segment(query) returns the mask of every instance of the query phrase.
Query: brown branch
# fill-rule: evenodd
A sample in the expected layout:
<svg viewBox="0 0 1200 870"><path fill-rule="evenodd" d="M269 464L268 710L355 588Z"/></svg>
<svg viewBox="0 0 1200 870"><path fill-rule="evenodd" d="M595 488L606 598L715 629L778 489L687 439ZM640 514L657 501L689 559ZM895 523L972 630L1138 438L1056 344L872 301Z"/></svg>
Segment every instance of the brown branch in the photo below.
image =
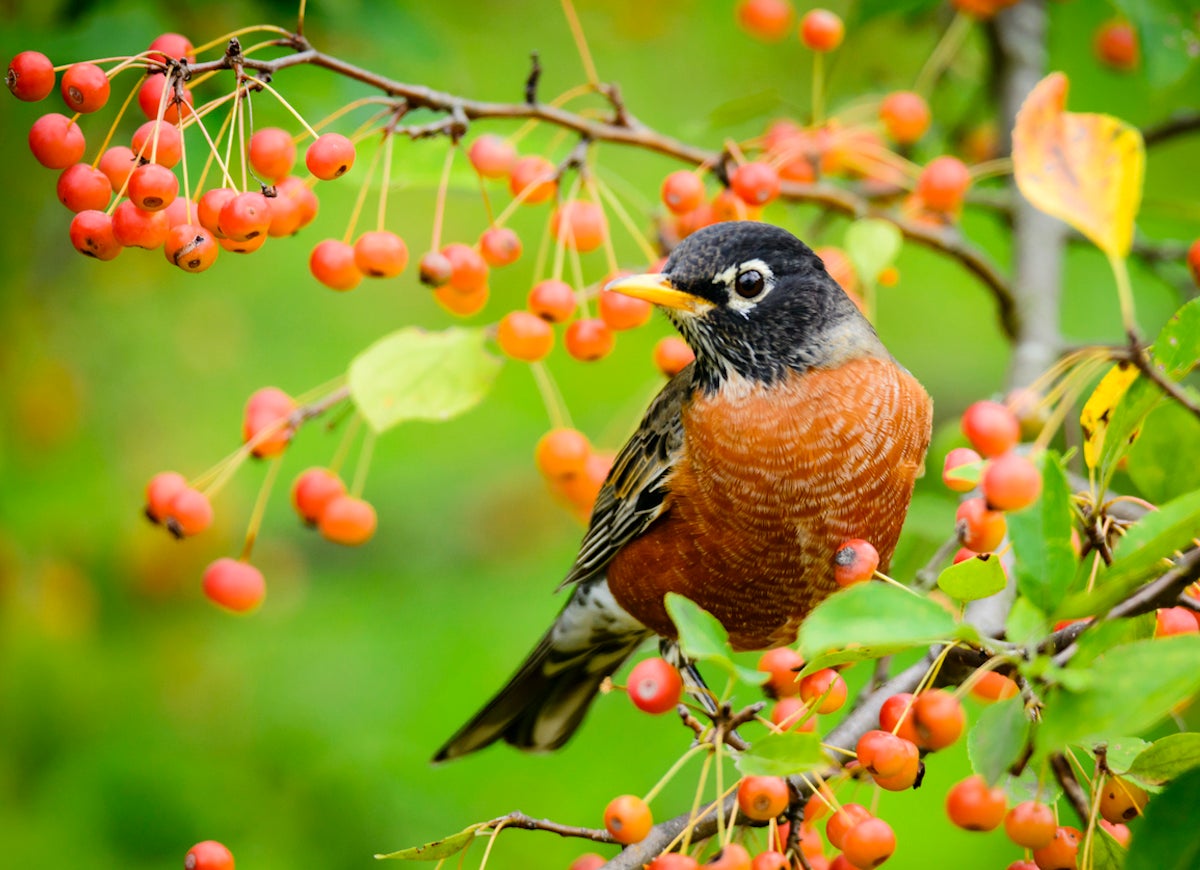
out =
<svg viewBox="0 0 1200 870"><path fill-rule="evenodd" d="M1200 130L1200 112L1192 111L1183 111L1177 113L1165 121L1147 128L1142 131L1144 143L1147 147L1160 144L1172 138Z"/></svg>
<svg viewBox="0 0 1200 870"><path fill-rule="evenodd" d="M1153 382L1171 398L1200 420L1200 406L1173 380L1165 376L1158 366L1153 363L1143 349L1142 343L1136 335L1131 335L1131 351L1127 357L1139 371Z"/></svg>
<svg viewBox="0 0 1200 870"><path fill-rule="evenodd" d="M291 66L310 64L366 85L404 102L407 109L422 109L454 115L467 121L504 119L541 121L575 132L586 140L626 145L657 153L697 166L706 165L723 178L728 155L688 144L642 124L627 111L616 85L601 85L599 91L613 107L614 116L610 121L588 117L551 105L536 102L506 103L479 101L385 77L313 48L305 38L297 34L274 43L295 53L266 60L237 54L188 66L187 73L193 75L238 67L270 75ZM878 216L893 222L907 239L955 259L994 295L1002 328L1011 339L1018 333L1017 308L1007 279L982 251L965 241L956 230L926 226L903 220L862 195L825 183L807 184L784 182L780 195L785 200L814 203L853 217ZM421 135L432 135L441 130L435 123L421 129Z"/></svg>
<svg viewBox="0 0 1200 870"><path fill-rule="evenodd" d="M1090 809L1087 795L1080 784L1073 771L1068 760L1061 754L1055 753L1050 758L1050 764L1057 780L1062 787L1065 794L1079 818L1085 826L1090 817Z"/></svg>
<svg viewBox="0 0 1200 870"><path fill-rule="evenodd" d="M521 812L516 811L487 822L486 827L494 829L498 828L547 831L563 837L578 838L600 843L612 844L616 842L606 830L580 827L561 824L548 819L536 819Z"/></svg>

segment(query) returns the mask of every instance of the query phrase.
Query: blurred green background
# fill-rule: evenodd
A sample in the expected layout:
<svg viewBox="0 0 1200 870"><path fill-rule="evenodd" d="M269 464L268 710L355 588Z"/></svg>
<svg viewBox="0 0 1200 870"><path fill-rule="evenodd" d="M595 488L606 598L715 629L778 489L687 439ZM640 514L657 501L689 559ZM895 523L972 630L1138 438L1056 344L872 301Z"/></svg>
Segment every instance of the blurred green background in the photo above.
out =
<svg viewBox="0 0 1200 870"><path fill-rule="evenodd" d="M322 216L298 239L273 241L252 258L227 255L198 278L168 268L159 252L127 251L107 265L77 257L66 238L69 216L54 198L55 175L36 166L23 139L39 108L0 99L6 215L0 251L0 865L20 868L177 866L192 842L213 837L232 847L241 868L368 868L373 854L423 842L514 809L572 824L599 825L603 806L616 793L644 793L687 745L689 734L670 719L648 719L618 695L599 700L580 735L561 753L531 758L500 747L449 766L431 767L430 754L509 674L562 604L550 593L570 563L582 529L551 499L531 463L532 445L549 424L529 371L509 364L484 406L445 425L408 425L380 439L365 494L379 509L379 534L362 550L340 550L301 528L278 490L255 554L271 589L260 613L237 619L210 606L198 589L204 564L237 550L264 468L248 465L219 497L214 531L180 544L140 518L141 488L155 471L172 468L193 476L236 447L244 398L268 383L298 394L341 373L356 351L389 330L412 322L437 328L448 321L413 275L335 295L308 276L307 251L318 238L342 235L366 160L346 180L321 186ZM811 61L794 40L762 46L735 28L731 0L580 0L578 6L602 79L619 82L632 113L664 131L709 147L760 133L769 117L807 112ZM540 51L545 97L582 81L581 67L557 1L374 2L310 2L307 32L321 48L393 77L488 100L519 100L531 49ZM909 246L900 258L900 285L881 291L878 326L889 347L931 389L942 426L970 401L1003 389L1008 353L985 291L953 263ZM134 53L165 29L185 32L198 44L250 22L294 23L291 4L72 2L4 3L3 54L37 48L58 62ZM659 318L649 328L622 336L611 359L584 367L557 350L549 361L577 424L601 447L618 447L661 380L648 361L652 345L669 327ZM848 18L849 41L831 67L832 106L910 84L947 20L946 8L861 19L858 4L831 3ZM1053 66L1072 73L1071 108L1108 111L1140 124L1160 119L1198 89L1195 74L1169 91L1100 68L1085 37L1113 10L1102 2L1051 3ZM947 787L968 771L961 748L933 760L925 789L882 801L901 838L892 868L927 866L932 856L954 854L956 867L1002 867L1019 855L1000 835L971 835L949 828L940 807ZM1142 227L1179 240L1196 235L1194 141L1179 140L1152 153ZM1070 253L1063 329L1069 341L1121 340L1114 294L1102 256L1081 248ZM444 143L399 144L389 222L418 256L429 244L434 182ZM983 33L977 30L934 101L935 129L914 157L934 157L946 136L987 118ZM921 486L895 573L911 571L949 530L954 507L931 476ZM314 70L295 68L274 83L315 121L365 90ZM669 160L602 146L599 162L635 205L654 202ZM503 835L489 867L563 867L585 847L543 833ZM530 254L495 276L485 323L523 302L544 209L529 209L516 220ZM473 241L487 220L468 174L459 172L449 201L446 239ZM1141 321L1151 334L1181 301L1177 288L1135 267ZM289 450L282 480L330 458L340 435L311 425ZM819 221L811 208L779 209L766 214L817 244L840 243L844 220ZM992 216L968 214L965 230L1003 263L1009 254L1004 229ZM696 780L692 767L654 805L663 818L686 809ZM255 104L258 123L291 124L265 97ZM524 141L530 147L570 147L546 131ZM94 148L107 122L89 118L84 127ZM636 248L618 231L618 249L638 266ZM584 258L593 279L605 271L600 253Z"/></svg>

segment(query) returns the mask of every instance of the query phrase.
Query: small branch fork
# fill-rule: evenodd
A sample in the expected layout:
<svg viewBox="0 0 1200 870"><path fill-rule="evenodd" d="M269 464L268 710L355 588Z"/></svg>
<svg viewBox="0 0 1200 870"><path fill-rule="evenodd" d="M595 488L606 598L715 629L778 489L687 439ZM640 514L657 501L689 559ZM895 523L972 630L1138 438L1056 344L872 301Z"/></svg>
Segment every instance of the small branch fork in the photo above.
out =
<svg viewBox="0 0 1200 870"><path fill-rule="evenodd" d="M444 134L460 138L471 121L486 119L534 120L544 122L575 133L588 142L606 142L634 147L667 156L695 166L706 166L724 180L733 157L723 151L704 149L666 135L638 121L628 110L615 83L594 86L613 109L609 120L592 117L538 101L536 92L542 69L535 54L531 61L531 70L524 86L524 102L506 103L471 100L445 92L388 78L316 49L301 34L293 34L270 43L294 53L269 60L228 53L217 59L189 65L179 80L235 67L269 77L288 67L310 64L369 86L400 102L406 111L422 109L450 115L446 120L408 128L396 130L415 139ZM784 200L814 203L851 217L880 216L892 221L907 239L953 258L984 285L995 298L1002 330L1012 339L1018 331L1017 309L1009 281L983 252L966 241L954 230L927 226L902 219L871 199L849 190L824 183L808 184L785 182L780 193Z"/></svg>

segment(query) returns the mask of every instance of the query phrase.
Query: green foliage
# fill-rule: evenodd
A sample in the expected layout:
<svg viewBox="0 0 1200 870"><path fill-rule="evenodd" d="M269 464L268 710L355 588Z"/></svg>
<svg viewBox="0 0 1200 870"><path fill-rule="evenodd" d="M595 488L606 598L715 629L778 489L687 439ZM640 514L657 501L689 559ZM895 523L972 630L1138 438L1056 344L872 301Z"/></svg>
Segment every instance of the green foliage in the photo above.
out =
<svg viewBox="0 0 1200 870"><path fill-rule="evenodd" d="M1200 838L1196 837L1195 808L1200 805L1200 769L1193 769L1182 775L1146 806L1144 818L1131 846L1124 870L1190 870L1200 865Z"/></svg>
<svg viewBox="0 0 1200 870"><path fill-rule="evenodd" d="M999 557L992 554L985 554L972 558L966 559L943 570L937 578L937 586L952 597L962 601L969 601L989 597L1004 589L1006 585L1007 579Z"/></svg>
<svg viewBox="0 0 1200 870"><path fill-rule="evenodd" d="M666 609L677 629L680 647L686 656L696 661L712 663L722 669L729 677L750 685L760 685L769 677L766 673L740 665L732 659L727 632L716 618L685 597L674 593L668 593L665 599Z"/></svg>
<svg viewBox="0 0 1200 870"><path fill-rule="evenodd" d="M982 712L968 734L968 751L973 770L983 777L989 785L994 785L1002 779L1024 750L1029 739L1030 723L1026 713L1023 699L1019 695L994 703Z"/></svg>
<svg viewBox="0 0 1200 870"><path fill-rule="evenodd" d="M1141 783L1152 785L1163 785L1200 766L1200 734L1193 732L1186 732L1166 736L1156 741L1139 754L1128 768L1127 775Z"/></svg>
<svg viewBox="0 0 1200 870"><path fill-rule="evenodd" d="M1042 494L1033 505L1008 516L1008 530L1016 556L1017 587L1020 593L1044 613L1054 613L1075 579L1077 560L1071 545L1070 536L1073 518L1070 503L1070 491L1060 459L1054 452L1045 452L1038 461L1043 480Z"/></svg>
<svg viewBox="0 0 1200 870"><path fill-rule="evenodd" d="M810 732L784 731L767 735L755 741L751 748L735 756L735 763L741 774L749 776L784 776L816 770L828 767L830 760L823 750L819 736Z"/></svg>
<svg viewBox="0 0 1200 870"><path fill-rule="evenodd" d="M467 848L483 829L487 828L487 823L478 823L450 836L418 846L374 856L378 859L409 861L431 861L440 860L454 855Z"/></svg>

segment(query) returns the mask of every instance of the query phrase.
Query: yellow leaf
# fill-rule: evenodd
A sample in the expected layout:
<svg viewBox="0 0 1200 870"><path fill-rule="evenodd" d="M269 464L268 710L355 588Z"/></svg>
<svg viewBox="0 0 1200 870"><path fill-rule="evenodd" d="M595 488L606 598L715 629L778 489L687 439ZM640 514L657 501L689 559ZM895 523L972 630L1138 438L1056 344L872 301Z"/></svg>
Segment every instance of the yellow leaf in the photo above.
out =
<svg viewBox="0 0 1200 870"><path fill-rule="evenodd" d="M1088 468L1095 468L1100 458L1109 424L1113 413L1130 386L1139 377L1138 369L1130 363L1120 362L1111 368L1097 386L1082 409L1080 422L1084 440L1084 457Z"/></svg>
<svg viewBox="0 0 1200 870"><path fill-rule="evenodd" d="M1014 174L1021 193L1039 209L1070 224L1110 256L1124 258L1129 252L1142 192L1145 158L1144 144L1139 130L1109 115L1072 113L1065 110L1068 81L1064 73L1052 73L1041 81L1026 98L1017 115L1013 135Z"/></svg>

